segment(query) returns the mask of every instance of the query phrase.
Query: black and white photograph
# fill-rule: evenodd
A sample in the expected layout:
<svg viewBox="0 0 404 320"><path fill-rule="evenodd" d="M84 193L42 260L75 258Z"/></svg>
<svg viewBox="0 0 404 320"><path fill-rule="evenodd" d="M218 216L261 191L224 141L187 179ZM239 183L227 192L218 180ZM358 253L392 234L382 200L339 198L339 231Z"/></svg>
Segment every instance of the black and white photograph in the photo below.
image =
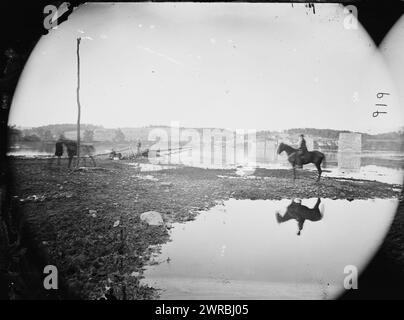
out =
<svg viewBox="0 0 404 320"><path fill-rule="evenodd" d="M402 195L404 168L404 1L384 9L354 1L348 3L304 2L48 2L28 11L15 30L2 28L0 89L2 109L0 253L0 300L135 300L176 301L178 307L158 303L151 314L192 318L192 314L244 316L249 312L248 300L404 299L404 215ZM179 302L186 300L240 301L225 305L213 302L194 311Z"/></svg>

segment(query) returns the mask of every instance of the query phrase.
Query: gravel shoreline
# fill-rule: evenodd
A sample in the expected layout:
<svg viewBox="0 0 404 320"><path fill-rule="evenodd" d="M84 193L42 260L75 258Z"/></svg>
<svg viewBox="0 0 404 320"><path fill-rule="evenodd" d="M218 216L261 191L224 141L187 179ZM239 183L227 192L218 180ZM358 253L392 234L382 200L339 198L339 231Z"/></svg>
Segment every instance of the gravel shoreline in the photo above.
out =
<svg viewBox="0 0 404 320"><path fill-rule="evenodd" d="M148 226L139 219L141 213L152 210L160 212L166 224L191 220L197 216L199 211L206 210L229 198L242 199L323 198L355 200L374 198L400 198L399 186L373 181L340 180L336 178L323 178L318 184L315 180L316 173L305 171L299 172L299 179L293 182L291 170L281 170L257 169L253 177L238 177L234 170L204 169L185 167L149 172L142 172L122 161L98 160L99 169L69 170L65 167L50 166L45 159L11 159L15 183L11 205L22 212L39 248L45 252L49 263L57 266L70 291L84 299L99 299L105 292L105 287L112 287L116 299L150 299L156 297L156 290L139 284L144 266L150 263L153 247L169 240L167 228L159 226Z"/></svg>

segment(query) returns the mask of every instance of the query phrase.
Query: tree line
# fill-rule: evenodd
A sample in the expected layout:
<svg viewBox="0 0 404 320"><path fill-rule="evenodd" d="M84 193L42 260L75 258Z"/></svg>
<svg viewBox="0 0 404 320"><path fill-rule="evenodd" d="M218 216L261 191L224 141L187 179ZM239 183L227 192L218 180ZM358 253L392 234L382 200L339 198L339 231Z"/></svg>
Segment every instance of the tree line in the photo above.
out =
<svg viewBox="0 0 404 320"><path fill-rule="evenodd" d="M71 132L76 130L76 125L72 124L60 125L51 125L27 129L19 129L15 126L8 126L9 141L13 144L28 142L54 142L61 138L66 139L65 132ZM89 125L83 124L82 127L84 130L81 136L83 142L95 142L95 130L104 128L100 126ZM114 135L112 139L115 142L124 142L126 139L124 134L120 128L114 130Z"/></svg>

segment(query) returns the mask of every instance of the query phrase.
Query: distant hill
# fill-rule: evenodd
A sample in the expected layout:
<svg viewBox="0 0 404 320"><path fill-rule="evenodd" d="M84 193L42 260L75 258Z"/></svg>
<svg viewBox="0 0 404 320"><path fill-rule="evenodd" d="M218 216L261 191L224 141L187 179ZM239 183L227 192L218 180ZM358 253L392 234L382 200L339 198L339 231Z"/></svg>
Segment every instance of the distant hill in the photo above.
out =
<svg viewBox="0 0 404 320"><path fill-rule="evenodd" d="M295 135L304 134L310 136L317 137L334 139L338 139L340 133L347 133L355 131L341 130L328 129L306 128L294 128L283 131L291 135ZM359 132L354 132L362 134L362 139L377 139L386 140L391 139L395 140L404 138L404 130L394 131L385 133L375 134L371 134Z"/></svg>
<svg viewBox="0 0 404 320"><path fill-rule="evenodd" d="M398 130L400 131L388 132L389 133L371 134L356 132L362 134L362 150L392 151L404 151L404 130ZM340 133L352 132L353 131L341 130L326 129L306 128L294 128L292 129L285 130L288 134L296 136L300 134L304 134L313 138L323 139L337 141Z"/></svg>
<svg viewBox="0 0 404 320"><path fill-rule="evenodd" d="M21 129L23 135L25 136L32 135L36 135L42 139L46 132L48 136L52 136L55 140L60 134L64 134L67 132L72 131L76 132L77 128L77 124L51 124L37 127L33 127L28 129L27 128ZM89 130L93 130L103 128L102 126L89 124L81 124L81 131L83 132L88 129Z"/></svg>
<svg viewBox="0 0 404 320"><path fill-rule="evenodd" d="M289 136L292 140L297 139L298 135L303 134L319 142L326 143L333 143L336 147L340 133L352 132L347 130L322 129L314 128L291 128L281 132L268 130L262 130L257 132L257 140L272 139L282 139ZM404 151L404 130L378 134L373 134L362 133L362 150L381 150ZM60 134L64 134L66 138L76 139L76 124L51 124L49 125L20 130L23 137L28 137L32 140L36 136L41 140L47 141L52 140L56 140ZM146 143L152 130L160 129L166 131L169 136L171 129L169 126L154 126L140 127L136 128L128 127L119 128L122 132L124 136L124 141L134 141L138 139ZM81 136L84 137L84 133L87 129L93 132L93 140L100 142L114 141L118 128L104 128L103 126L90 124L81 124ZM201 133L205 129L201 128L185 128L188 129L193 129ZM225 131L225 129L215 128L205 128L208 129L215 129Z"/></svg>
<svg viewBox="0 0 404 320"><path fill-rule="evenodd" d="M291 129L285 130L285 132L291 135L298 135L303 134L308 136L325 138L328 139L338 139L340 133L347 133L352 131L344 130L325 129L309 128L295 128Z"/></svg>

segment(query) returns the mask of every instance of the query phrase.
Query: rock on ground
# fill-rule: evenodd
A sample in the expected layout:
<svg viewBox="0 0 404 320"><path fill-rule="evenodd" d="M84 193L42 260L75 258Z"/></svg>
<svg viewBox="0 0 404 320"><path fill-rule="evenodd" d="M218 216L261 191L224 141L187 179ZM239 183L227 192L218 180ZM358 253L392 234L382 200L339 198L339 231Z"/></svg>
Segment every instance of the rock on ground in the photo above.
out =
<svg viewBox="0 0 404 320"><path fill-rule="evenodd" d="M160 225L164 225L164 222L160 213L156 211L147 211L149 212L145 212L140 215L140 219L145 222L149 225L153 225L156 226Z"/></svg>

